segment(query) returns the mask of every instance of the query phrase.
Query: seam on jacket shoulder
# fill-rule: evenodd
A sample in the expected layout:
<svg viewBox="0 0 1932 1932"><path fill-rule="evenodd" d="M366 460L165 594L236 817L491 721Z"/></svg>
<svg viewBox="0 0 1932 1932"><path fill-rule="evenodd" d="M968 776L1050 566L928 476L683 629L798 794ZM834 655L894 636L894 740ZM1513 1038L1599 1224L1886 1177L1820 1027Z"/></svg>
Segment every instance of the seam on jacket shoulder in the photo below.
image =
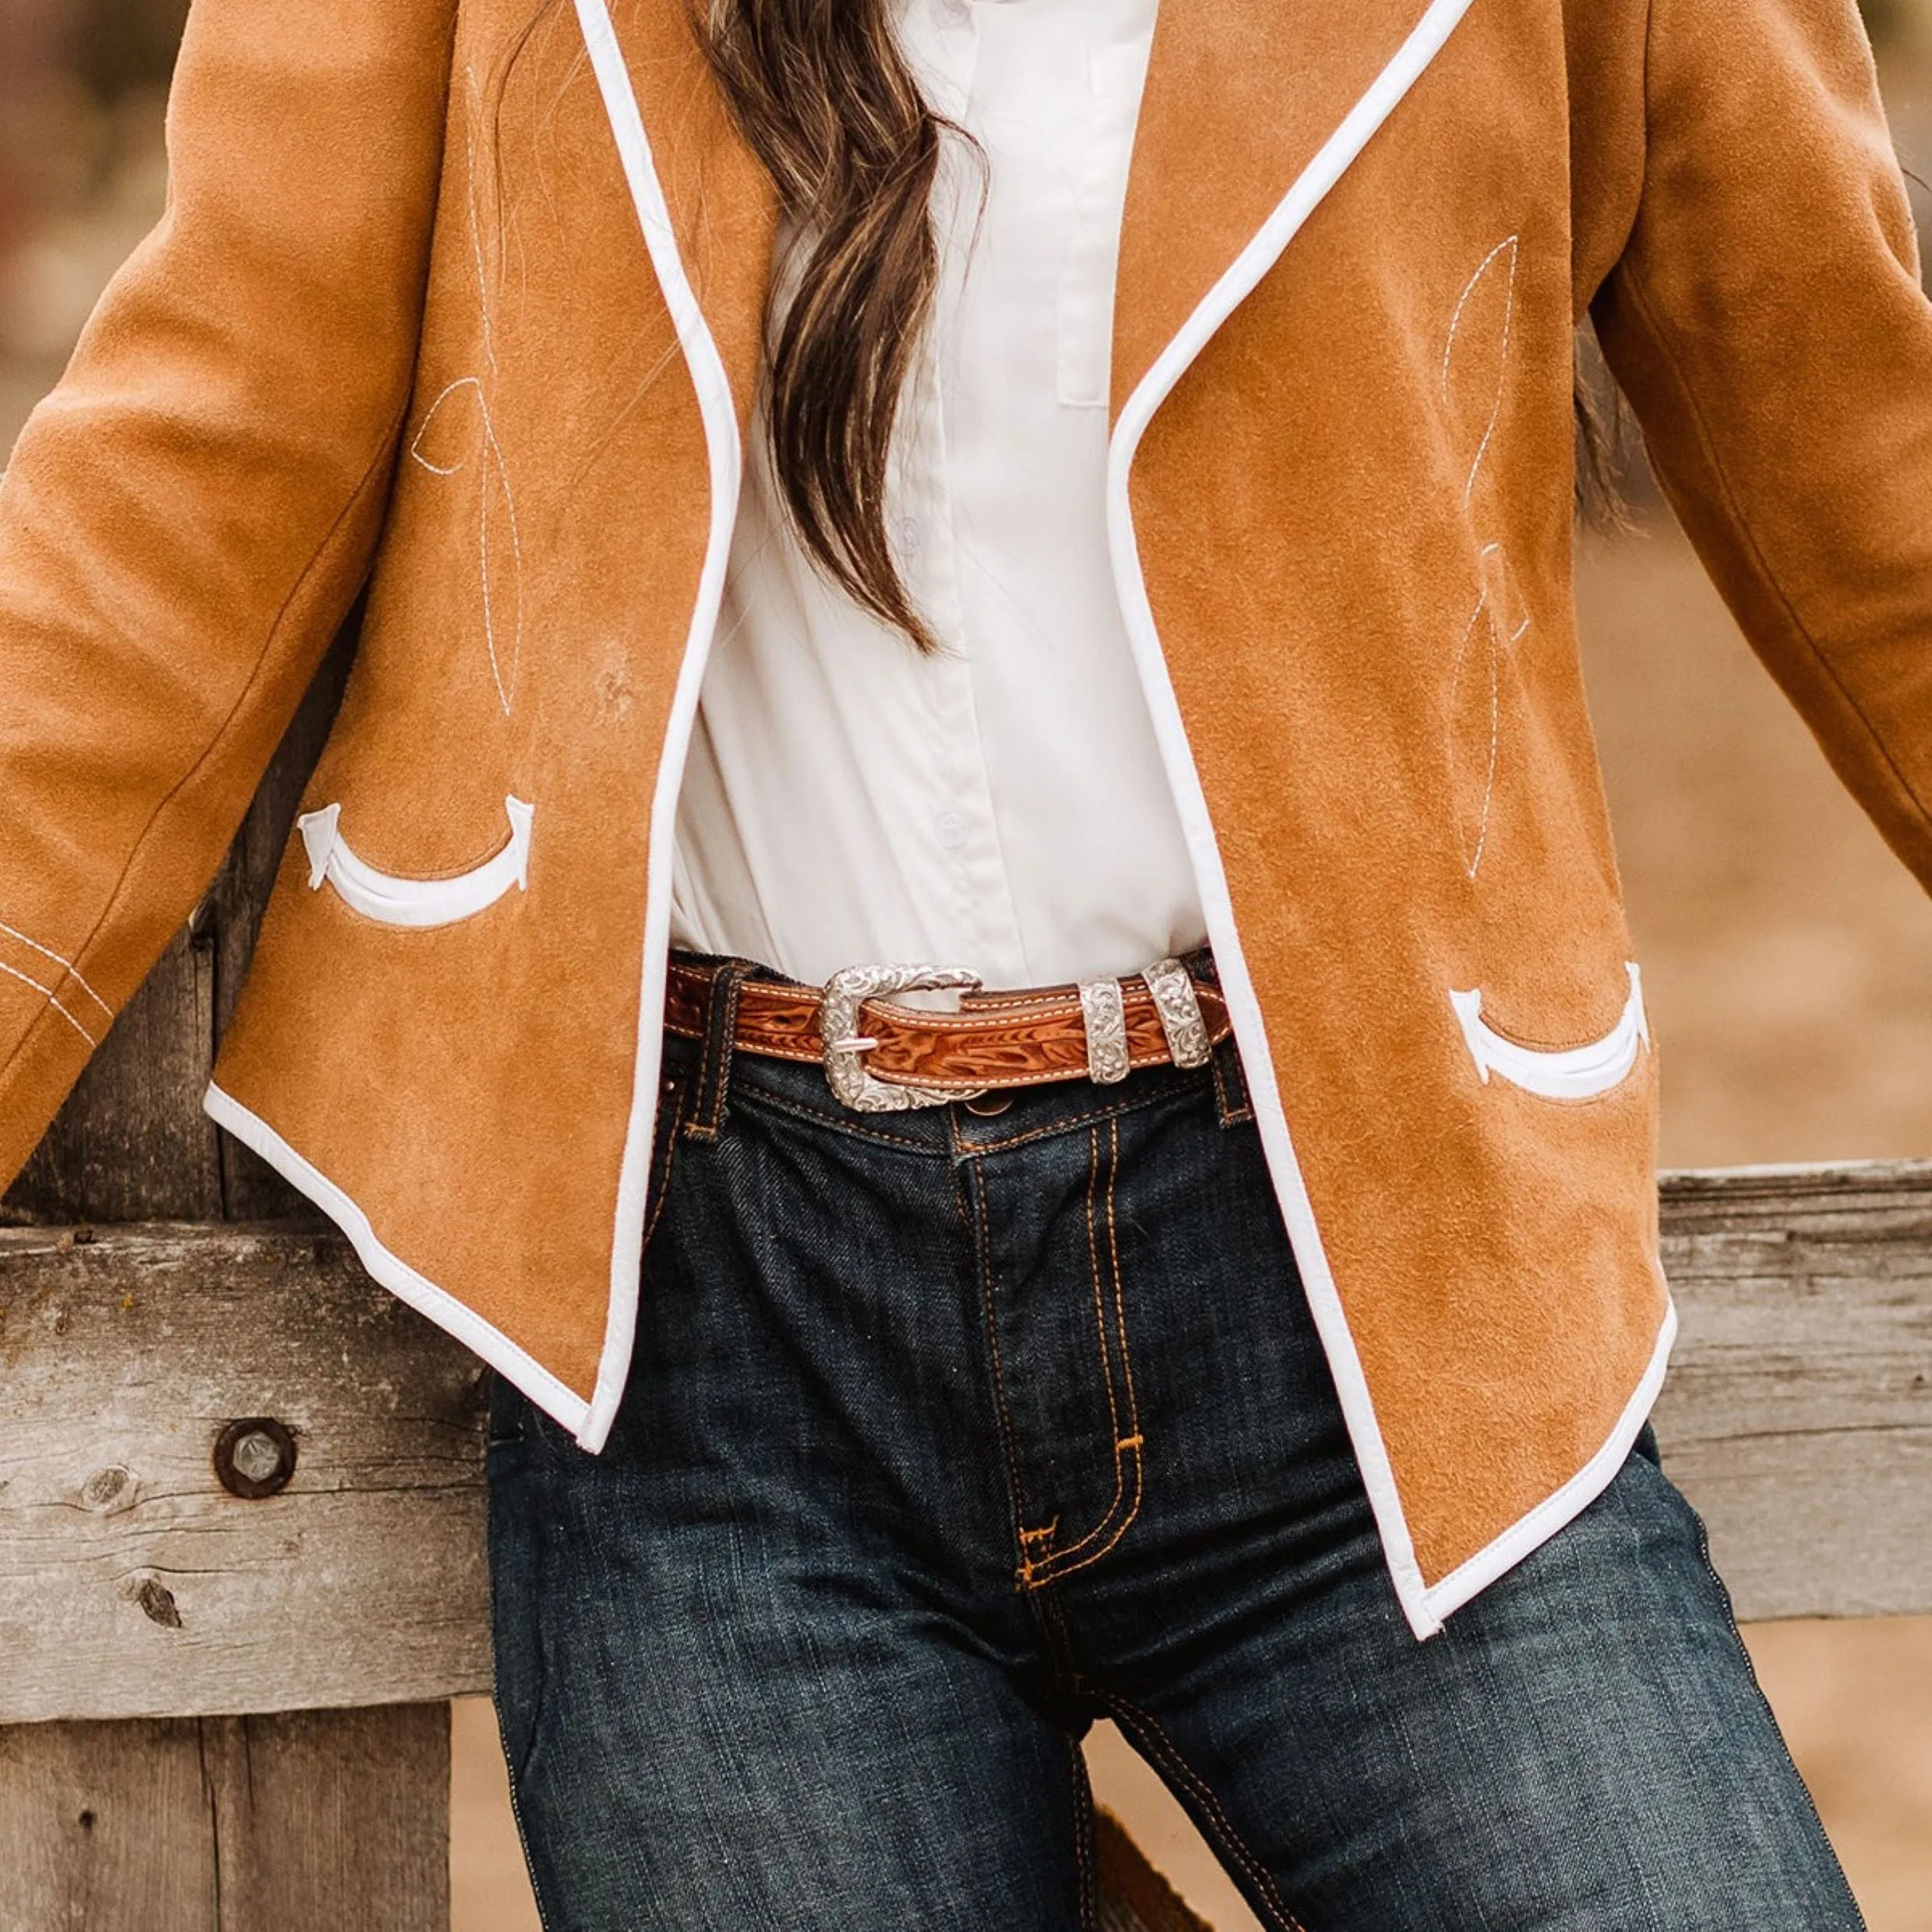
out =
<svg viewBox="0 0 1932 1932"><path fill-rule="evenodd" d="M220 751L247 707L301 594L335 552L344 529L375 485L386 479L411 406L412 385L366 467L308 560L295 577L266 631L252 668L230 708L206 745L159 799L132 846L97 919L72 951L75 968L83 971L126 895L130 878L170 806ZM30 1022L11 1054L0 1065L0 1084L5 1084L48 1023L49 1013L44 1010Z"/></svg>
<svg viewBox="0 0 1932 1932"><path fill-rule="evenodd" d="M1839 693L1849 712L1867 735L1878 760L1927 831L1932 831L1932 810L1894 758L1888 744L1787 593L1755 532L1731 483L1694 386L1687 379L1659 312L1646 294L1641 275L1634 260L1627 258L1621 271L1631 301L1669 370L1725 509L1757 575L1783 610L1793 630Z"/></svg>

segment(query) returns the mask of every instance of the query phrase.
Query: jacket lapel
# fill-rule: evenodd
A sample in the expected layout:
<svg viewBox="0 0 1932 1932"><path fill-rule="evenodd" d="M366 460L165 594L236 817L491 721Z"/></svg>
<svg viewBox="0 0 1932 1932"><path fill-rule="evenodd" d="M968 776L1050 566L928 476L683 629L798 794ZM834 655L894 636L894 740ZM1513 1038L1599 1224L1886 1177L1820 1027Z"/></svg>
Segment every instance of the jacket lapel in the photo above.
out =
<svg viewBox="0 0 1932 1932"><path fill-rule="evenodd" d="M1324 192L1439 50L1472 0L1354 0L1289 7L1278 0L1162 0L1125 209L1116 318L1112 391L1116 414L1251 245L1266 248L1268 227L1299 188L1304 200ZM775 188L732 124L680 0L610 0L609 16L636 100L677 245L745 421L755 392L777 212Z"/></svg>
<svg viewBox="0 0 1932 1932"><path fill-rule="evenodd" d="M650 156L682 263L730 383L742 429L747 425L756 387L763 324L777 214L775 186L735 128L694 32L684 0L608 0L608 16L645 132ZM588 33L594 34L603 6L580 7Z"/></svg>
<svg viewBox="0 0 1932 1932"><path fill-rule="evenodd" d="M1287 206L1326 192L1454 30L1470 0L1162 0L1135 150L1123 234L1115 331L1113 399L1116 414L1250 245L1284 246L1309 209ZM1264 234L1278 212L1286 217L1276 237Z"/></svg>

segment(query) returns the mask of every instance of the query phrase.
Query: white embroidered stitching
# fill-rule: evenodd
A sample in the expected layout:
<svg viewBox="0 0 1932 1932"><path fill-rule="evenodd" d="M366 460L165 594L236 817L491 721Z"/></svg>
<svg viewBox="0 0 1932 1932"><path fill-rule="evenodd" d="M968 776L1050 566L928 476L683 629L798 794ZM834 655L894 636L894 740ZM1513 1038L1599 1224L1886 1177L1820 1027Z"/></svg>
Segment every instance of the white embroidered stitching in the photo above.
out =
<svg viewBox="0 0 1932 1932"><path fill-rule="evenodd" d="M1457 762L1457 720L1465 663L1478 625L1487 622L1490 738L1482 799L1472 844L1459 822L1457 835L1465 841L1464 869L1472 883L1478 876L1488 848L1501 753L1501 708L1504 667L1532 622L1526 608L1521 622L1505 636L1502 626L1508 623L1509 562L1501 542L1492 540L1478 552L1479 596L1456 650L1450 679L1449 727L1452 768ZM1440 390L1445 408L1453 405L1450 377L1468 306L1499 259L1507 255L1507 273L1497 354L1495 390L1463 486L1462 502L1468 508L1494 441L1507 390L1520 238L1513 232L1487 252L1461 291L1452 312L1440 368ZM1504 608L1500 620L1490 580L1493 574L1503 592Z"/></svg>
<svg viewBox="0 0 1932 1932"><path fill-rule="evenodd" d="M480 319L486 365L494 375L497 368L476 189L477 173L474 127L481 108L481 94L473 65L466 64L464 72L466 87L465 138L467 213L480 303Z"/></svg>
<svg viewBox="0 0 1932 1932"><path fill-rule="evenodd" d="M471 375L450 382L435 399L424 417L411 446L410 454L413 460L432 474L440 477L453 476L467 465L468 457L446 467L434 463L422 453L421 446L434 419L446 400L458 390L466 388L481 388L479 379Z"/></svg>
<svg viewBox="0 0 1932 1932"><path fill-rule="evenodd" d="M0 961L0 972L25 985L43 996L49 1004L93 1046L99 1044L97 1036L72 1013L51 989L38 981Z"/></svg>
<svg viewBox="0 0 1932 1932"><path fill-rule="evenodd" d="M500 491L510 540L515 618L507 683L498 647L495 602L492 579L490 479L482 478L478 491L480 583L485 646L503 715L510 716L520 661L524 630L524 560L513 486L482 376L471 374L450 383L432 401L411 440L408 454L421 467L439 477L452 477L467 467L468 457L446 467L433 462L424 453L423 445L439 411L456 392L469 389L475 397L485 455ZM488 287L478 204L474 122L478 109L474 70L465 68L468 110L466 115L466 198L485 365L492 375L497 368Z"/></svg>
<svg viewBox="0 0 1932 1932"><path fill-rule="evenodd" d="M1465 872L1472 882L1479 871L1486 845L1500 744L1500 680L1498 674L1495 626L1491 619L1489 658L1490 739L1484 792L1473 855L1465 858ZM1489 612L1489 593L1484 586L1456 654L1451 681L1451 717L1454 720L1467 651L1478 623ZM1487 558L1497 547L1492 544L1479 553L1479 559Z"/></svg>
<svg viewBox="0 0 1932 1932"><path fill-rule="evenodd" d="M468 457L446 467L433 463L421 447L442 405L458 390L470 390L475 394L484 449L500 488L510 538L516 611L508 685L505 680L499 651L491 568L490 511L491 493L487 486L479 490L479 563L485 643L493 679L505 716L511 714L523 639L523 555L512 483L481 378L471 375L453 380L435 399L421 422L410 448L411 458L431 474L442 477L454 476L467 466Z"/></svg>
<svg viewBox="0 0 1932 1932"><path fill-rule="evenodd" d="M114 1016L114 1010L90 984L74 962L4 921L0 919L0 932L65 970L111 1021Z"/></svg>
<svg viewBox="0 0 1932 1932"><path fill-rule="evenodd" d="M1492 249L1479 265L1456 303L1451 318L1442 361L1441 386L1444 403L1450 400L1449 381L1451 360L1464 310L1497 257L1507 250L1510 259L1494 399L1464 487L1463 502L1468 505L1498 421L1504 399L1513 323L1514 298L1520 237L1513 233Z"/></svg>

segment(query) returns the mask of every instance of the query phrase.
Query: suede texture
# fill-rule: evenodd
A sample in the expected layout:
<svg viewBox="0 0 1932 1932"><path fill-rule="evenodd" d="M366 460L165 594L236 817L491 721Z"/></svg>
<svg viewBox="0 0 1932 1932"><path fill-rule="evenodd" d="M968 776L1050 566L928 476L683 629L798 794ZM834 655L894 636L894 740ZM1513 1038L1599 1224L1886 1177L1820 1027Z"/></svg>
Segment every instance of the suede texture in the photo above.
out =
<svg viewBox="0 0 1932 1932"><path fill-rule="evenodd" d="M1549 1053L1602 1040L1625 1010L1631 954L1578 666L1571 592L1571 332L1591 311L1683 518L1755 644L1902 858L1932 879L1931 538L1918 503L1932 464L1932 331L1902 192L1852 0L1475 0L1437 57L1155 415L1135 464L1131 497L1148 592L1217 835L1284 1112L1424 1579L1437 1583L1532 1514L1611 1440L1655 1356L1667 1299L1656 1260L1655 1045L1601 1094L1554 1100L1479 1070L1449 996L1475 989L1497 1035ZM197 0L176 89L174 202L20 442L0 509L0 1174L18 1169L107 1024L203 888L329 636L365 581L369 608L344 709L308 794L367 862L418 880L465 873L503 844L508 795L534 806L527 886L456 924L406 929L354 912L292 844L217 1080L358 1204L384 1245L587 1399L606 1348L619 1186L640 1038L650 809L710 526L705 430L571 9L549 10L512 67L530 0ZM1416 24L1423 0L1286 10L1268 0L1163 0L1123 232L1114 370L1118 409ZM733 132L675 0L627 0L612 9L686 263L745 418L753 393L774 219L770 186Z"/></svg>

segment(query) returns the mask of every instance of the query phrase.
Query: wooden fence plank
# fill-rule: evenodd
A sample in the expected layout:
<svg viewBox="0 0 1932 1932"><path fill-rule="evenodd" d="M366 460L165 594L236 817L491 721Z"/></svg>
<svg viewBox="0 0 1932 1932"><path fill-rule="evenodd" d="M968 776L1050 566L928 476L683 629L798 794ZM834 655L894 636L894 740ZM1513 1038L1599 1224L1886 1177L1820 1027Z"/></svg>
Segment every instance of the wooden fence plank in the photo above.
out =
<svg viewBox="0 0 1932 1932"><path fill-rule="evenodd" d="M50 1230L0 1230L0 1721L192 1715L420 1701L478 1689L488 1682L480 1466L484 1374L478 1363L364 1277L341 1239L319 1231L167 1227L105 1230L78 1246ZM217 1482L210 1449L227 1422L256 1416L280 1419L294 1433L298 1467L286 1492L259 1501L237 1500Z"/></svg>
<svg viewBox="0 0 1932 1932"><path fill-rule="evenodd" d="M223 1932L447 1932L450 1906L448 1815L451 1721L446 1702L358 1711L326 1711L203 1722L204 1748L220 1828Z"/></svg>
<svg viewBox="0 0 1932 1932"><path fill-rule="evenodd" d="M1886 1162L1828 1169L1760 1169L1670 1177L1666 1186L1666 1264L1683 1309L1683 1336L1656 1420L1670 1470L1708 1518L1715 1560L1748 1618L1932 1613L1932 1165Z"/></svg>
<svg viewBox="0 0 1932 1932"><path fill-rule="evenodd" d="M483 1690L489 1681L480 1459L484 1376L474 1359L364 1278L338 1236L321 1230L149 1226L106 1230L78 1245L48 1229L0 1230L0 1722L238 1712L434 1699ZM1666 1184L1666 1255L1684 1317L1676 1367L1658 1416L1668 1461L1711 1521L1715 1553L1746 1616L1932 1612L1932 1165L1675 1176ZM301 1461L287 1493L262 1502L235 1500L214 1479L209 1449L225 1422L251 1414L279 1417L295 1430Z"/></svg>
<svg viewBox="0 0 1932 1932"><path fill-rule="evenodd" d="M1168 1882L1151 1866L1116 1817L1102 1807L1095 1820L1095 1853L1101 1894L1098 1932L1213 1932L1207 1923L1190 1909Z"/></svg>
<svg viewBox="0 0 1932 1932"><path fill-rule="evenodd" d="M208 1932L217 1924L218 1878L196 1722L104 1726L48 1725L0 1729L0 1927L9 1932L134 1932L138 1929L168 1927L168 1932ZM111 1730L122 1749L102 1750L101 1730Z"/></svg>
<svg viewBox="0 0 1932 1932"><path fill-rule="evenodd" d="M107 1236L94 1248L52 1235L24 1236L0 1260L0 1719L115 1717L123 1721L0 1729L0 1932L358 1928L447 1932L448 1719L441 1681L478 1677L483 1639L475 1368L369 1287L335 1243L298 1233L227 1242L206 1228ZM227 1219L310 1211L265 1163L214 1130L199 1102L307 775L328 728L355 645L352 622L307 695L214 884L115 1027L26 1171L0 1203L0 1223ZM286 1497L241 1504L213 1483L208 1444L224 1419L278 1413L297 1431L298 1480ZM397 1708L156 1725L130 1719L163 1715L387 1703ZM308 1398L338 1357L369 1372L313 1405ZM274 1680L294 1645L306 1692L284 1698ZM373 1575L397 1620L389 1629L356 1592Z"/></svg>
<svg viewBox="0 0 1932 1932"><path fill-rule="evenodd" d="M449 1708L436 1704L368 1711L111 1724L46 1724L0 1729L0 1927L7 1932L446 1932L449 1906L447 1812L437 1799L449 1781Z"/></svg>

